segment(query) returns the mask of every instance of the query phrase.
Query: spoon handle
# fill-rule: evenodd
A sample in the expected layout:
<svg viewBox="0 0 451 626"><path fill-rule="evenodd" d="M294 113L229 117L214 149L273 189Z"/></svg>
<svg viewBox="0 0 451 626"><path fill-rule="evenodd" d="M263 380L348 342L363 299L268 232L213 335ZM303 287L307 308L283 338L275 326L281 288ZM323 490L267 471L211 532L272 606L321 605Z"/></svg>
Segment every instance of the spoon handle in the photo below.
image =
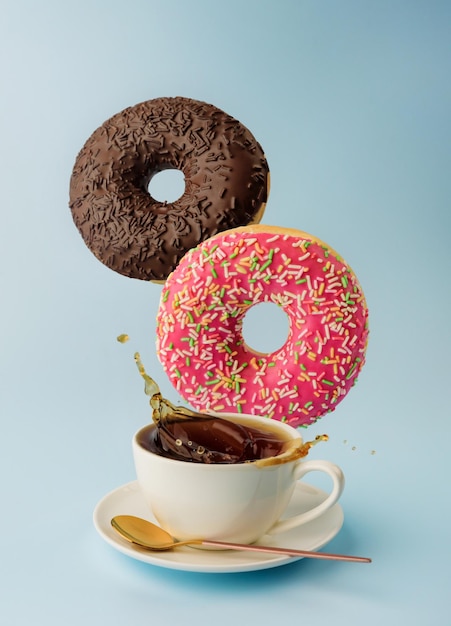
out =
<svg viewBox="0 0 451 626"><path fill-rule="evenodd" d="M243 544L225 542L209 540L200 540L202 545L227 549L231 549L244 550L256 552L263 552L294 556L298 556L308 558L360 562L370 563L372 559L365 557L354 556L321 552L316 552L277 547Z"/></svg>

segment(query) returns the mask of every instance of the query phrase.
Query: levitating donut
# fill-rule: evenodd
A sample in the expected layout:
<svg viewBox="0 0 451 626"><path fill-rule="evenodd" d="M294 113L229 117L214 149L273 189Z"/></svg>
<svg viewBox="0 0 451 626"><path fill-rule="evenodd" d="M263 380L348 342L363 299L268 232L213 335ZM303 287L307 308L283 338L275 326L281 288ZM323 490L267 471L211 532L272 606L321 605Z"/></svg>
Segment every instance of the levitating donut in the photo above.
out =
<svg viewBox="0 0 451 626"><path fill-rule="evenodd" d="M87 246L102 263L125 276L144 280L163 281L176 266L181 257L192 247L221 231L259 221L263 215L269 187L269 170L262 149L250 132L238 121L212 105L187 98L176 97L154 99L126 109L106 121L88 140L77 157L70 182L70 205L74 221ZM148 191L148 185L154 174L167 169L175 169L184 172L185 192L177 201L168 203L155 200Z"/></svg>
<svg viewBox="0 0 451 626"><path fill-rule="evenodd" d="M348 264L324 242L301 231L255 224L216 235L187 253L163 287L157 319L157 354L174 387L197 411L240 412L261 415L287 422L296 427L308 425L335 408L353 386L364 363L368 334L368 311L362 288ZM276 302L289 317L289 334L286 343L278 350L269 354L256 353L244 341L242 330L244 316L251 307L262 302Z"/></svg>

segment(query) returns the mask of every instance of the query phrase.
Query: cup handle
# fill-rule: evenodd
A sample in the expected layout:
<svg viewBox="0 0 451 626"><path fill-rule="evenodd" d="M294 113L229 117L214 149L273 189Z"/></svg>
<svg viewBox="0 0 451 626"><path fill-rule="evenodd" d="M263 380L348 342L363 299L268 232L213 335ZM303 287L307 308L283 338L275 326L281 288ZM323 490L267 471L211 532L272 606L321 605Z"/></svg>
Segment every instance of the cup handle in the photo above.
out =
<svg viewBox="0 0 451 626"><path fill-rule="evenodd" d="M333 506L339 499L343 491L345 482L343 473L340 467L328 461L318 460L311 460L300 462L294 471L294 479L298 480L310 471L321 471L326 473L332 478L333 484L332 491L323 502L308 511L284 520L280 520L273 525L267 532L267 534L274 534L287 531L301 525L309 522L317 518Z"/></svg>

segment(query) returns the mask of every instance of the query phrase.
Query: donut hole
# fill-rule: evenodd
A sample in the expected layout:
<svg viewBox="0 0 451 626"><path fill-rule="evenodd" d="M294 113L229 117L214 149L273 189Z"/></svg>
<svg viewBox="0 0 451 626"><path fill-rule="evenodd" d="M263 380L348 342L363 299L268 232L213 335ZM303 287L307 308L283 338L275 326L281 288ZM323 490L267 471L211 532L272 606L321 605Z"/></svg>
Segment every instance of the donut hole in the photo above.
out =
<svg viewBox="0 0 451 626"><path fill-rule="evenodd" d="M185 192L185 178L183 172L177 169L166 169L155 174L151 179L148 185L148 191L154 200L164 203L172 203L178 200Z"/></svg>
<svg viewBox="0 0 451 626"><path fill-rule="evenodd" d="M246 313L243 319L243 327L242 331L244 340L248 349L258 354L264 355L272 353L277 351L284 346L288 338L290 325L288 316L284 310L278 305L272 302L262 302L251 307Z"/></svg>

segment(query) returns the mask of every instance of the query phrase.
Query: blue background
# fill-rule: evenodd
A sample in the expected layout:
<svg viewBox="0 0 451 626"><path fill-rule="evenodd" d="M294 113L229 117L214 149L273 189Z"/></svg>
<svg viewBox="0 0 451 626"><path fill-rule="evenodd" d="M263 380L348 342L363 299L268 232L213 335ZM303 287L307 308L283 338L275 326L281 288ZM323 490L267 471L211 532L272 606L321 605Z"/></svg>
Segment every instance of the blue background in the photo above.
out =
<svg viewBox="0 0 451 626"><path fill-rule="evenodd" d="M450 421L449 417L450 331L450 121L451 99L450 2L434 0L390 1L199 0L58 1L3 0L0 24L1 97L0 102L0 329L1 496L0 621L5 624L85 625L234 623L385 624L450 624ZM134 431L149 420L148 406L131 355L137 349L167 396L177 400L157 360L154 343L155 321L161 287L121 277L97 262L78 235L68 208L68 184L76 154L90 134L107 118L128 106L154 97L180 95L211 102L243 122L264 147L271 170L272 188L263 222L300 228L325 240L348 260L364 287L370 309L371 334L367 362L358 383L336 411L308 430L308 436L327 431L331 439L313 453L342 465L348 482L342 500L346 525L327 549L372 556L372 565L303 561L261 572L219 575L181 573L141 564L115 552L96 534L91 521L94 506L107 492L135 478L129 444ZM266 335L271 324L263 317L254 323L258 334ZM123 347L114 338L125 331L133 338Z"/></svg>

